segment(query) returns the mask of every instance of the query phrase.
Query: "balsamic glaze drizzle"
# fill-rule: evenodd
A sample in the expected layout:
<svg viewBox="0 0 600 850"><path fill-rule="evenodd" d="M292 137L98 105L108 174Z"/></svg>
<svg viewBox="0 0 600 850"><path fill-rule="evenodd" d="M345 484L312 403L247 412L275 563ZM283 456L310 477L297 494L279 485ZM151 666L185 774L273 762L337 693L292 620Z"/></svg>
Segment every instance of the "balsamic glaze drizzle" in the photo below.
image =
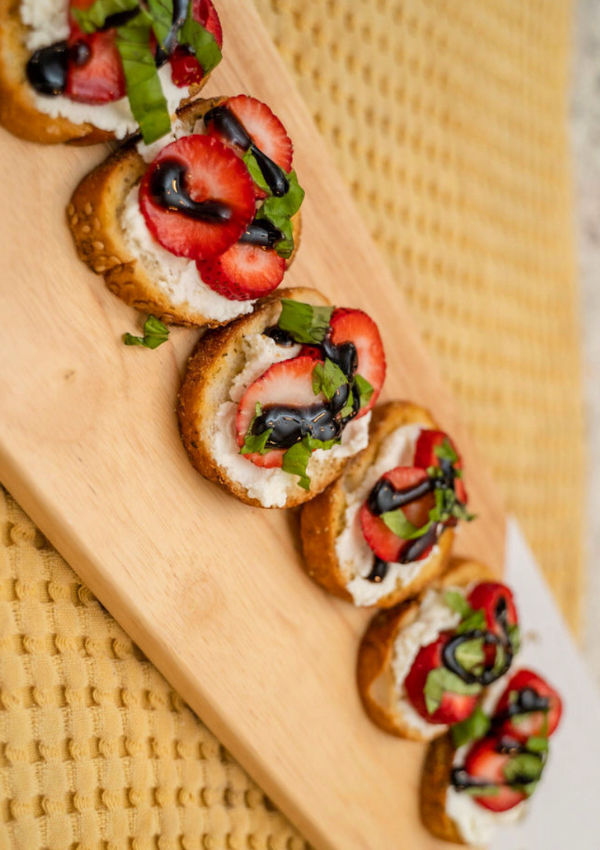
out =
<svg viewBox="0 0 600 850"><path fill-rule="evenodd" d="M357 415L360 409L360 394L353 380L358 366L358 358L354 344L350 341L337 346L331 342L328 333L320 347L326 356L336 364L344 374L348 382L341 385L330 400L304 406L279 404L265 405L260 414L253 421L251 433L257 437L269 429L273 429L265 444L266 448L287 450L307 436L324 441L339 439L346 424ZM277 326L265 329L264 334L274 340L278 345L288 346L296 344L291 336ZM352 411L343 418L339 415L348 402L350 393L352 393Z"/></svg>
<svg viewBox="0 0 600 850"><path fill-rule="evenodd" d="M231 209L220 201L210 200L199 202L194 201L185 188L187 167L180 161L173 159L166 159L156 165L150 177L150 194L156 203L168 210L182 213L191 218L209 223L219 224L230 220L232 213Z"/></svg>
<svg viewBox="0 0 600 850"><path fill-rule="evenodd" d="M173 0L173 9L172 24L167 35L163 41L158 47L156 52L155 59L157 66L161 66L167 61L174 51L177 45L177 34L184 24L188 15L189 0Z"/></svg>
<svg viewBox="0 0 600 850"><path fill-rule="evenodd" d="M531 776L523 775L517 775L511 781L505 780L500 782L487 780L483 778L471 776L464 767L454 767L451 772L451 785L458 791L465 791L469 789L484 788L494 786L512 788L527 785L532 782ZM531 756L539 760L542 770L548 756L544 753L533 753L527 749L526 745L519 742L507 736L501 736L495 751L501 754L515 756L526 752Z"/></svg>
<svg viewBox="0 0 600 850"><path fill-rule="evenodd" d="M442 661L445 667L456 675L467 684L473 684L477 683L483 686L488 686L506 673L512 663L513 655L511 644L507 637L500 637L496 634L488 630L475 629L454 636L445 645L442 654ZM501 668L494 670L496 653L494 653L494 659L489 666L485 666L480 674L466 670L457 659L456 653L460 646L475 639L483 639L483 645L502 646L504 650L504 662Z"/></svg>
<svg viewBox="0 0 600 850"><path fill-rule="evenodd" d="M228 139L230 143L235 145L245 151L251 150L254 155L263 176L273 195L280 198L289 191L289 181L285 171L281 168L255 145L242 124L225 104L221 104L208 111L204 117L205 124L212 123L217 131Z"/></svg>
<svg viewBox="0 0 600 850"><path fill-rule="evenodd" d="M245 243L269 248L273 248L275 244L283 239L284 235L270 220L271 219L255 219L241 236L239 241Z"/></svg>
<svg viewBox="0 0 600 850"><path fill-rule="evenodd" d="M64 93L67 83L69 56L69 48L65 40L36 50L29 59L26 66L26 75L31 86L40 94L52 96L56 96Z"/></svg>

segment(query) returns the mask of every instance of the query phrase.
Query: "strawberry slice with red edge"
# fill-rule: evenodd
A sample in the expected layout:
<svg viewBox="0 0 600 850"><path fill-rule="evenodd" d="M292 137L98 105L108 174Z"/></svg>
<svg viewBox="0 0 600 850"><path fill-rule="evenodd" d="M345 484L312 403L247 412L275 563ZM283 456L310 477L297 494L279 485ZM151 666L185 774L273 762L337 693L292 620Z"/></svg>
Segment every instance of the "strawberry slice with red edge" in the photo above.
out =
<svg viewBox="0 0 600 850"><path fill-rule="evenodd" d="M562 713L562 702L558 693L542 678L531 669L522 669L513 675L498 703L495 712L495 718L501 722L498 728L501 733L524 743L531 737L552 736L559 724ZM548 706L547 710L533 710L534 703L532 696L547 700ZM511 714L517 703L520 709L519 713Z"/></svg>
<svg viewBox="0 0 600 850"><path fill-rule="evenodd" d="M386 360L382 341L377 325L367 314L360 310L341 308L336 308L332 314L330 322L330 339L336 346L348 342L352 342L356 348L358 359L357 375L367 380L373 388L373 392L368 402L362 406L356 418L360 418L373 408L378 398L385 379L386 371Z"/></svg>
<svg viewBox="0 0 600 850"><path fill-rule="evenodd" d="M506 636L510 629L518 625L518 614L511 589L502 583L492 582L482 582L475 586L469 595L467 600L474 610L483 610L488 630L502 638Z"/></svg>
<svg viewBox="0 0 600 850"><path fill-rule="evenodd" d="M426 704L425 690L428 678L430 673L443 667L442 653L445 646L454 635L453 631L446 631L441 633L435 641L421 648L418 653L404 682L408 698L413 707L423 719L429 723L450 725L461 722L469 717L476 707L478 700L478 695L456 693L451 691L443 691L438 709L430 713Z"/></svg>
<svg viewBox="0 0 600 850"><path fill-rule="evenodd" d="M227 100L224 104L234 115L242 125L254 144L258 148L288 174L291 169L293 154L293 145L282 122L272 111L269 106L253 97L245 95L238 95ZM233 145L227 138L221 135L213 123L209 122L207 129L208 135L217 137L226 144ZM234 148L243 155L238 148Z"/></svg>
<svg viewBox="0 0 600 850"><path fill-rule="evenodd" d="M161 245L175 255L197 260L205 260L223 253L236 243L254 217L255 209L254 185L243 162L228 148L216 139L196 134L179 139L163 148L147 170L140 184L140 207L150 231ZM188 215L184 212L165 208L153 192L156 169L167 169L172 164L184 167L183 189L193 202L216 201L228 209L230 217L225 221L204 220Z"/></svg>
<svg viewBox="0 0 600 850"><path fill-rule="evenodd" d="M286 260L271 249L239 241L224 253L212 259L197 262L198 271L203 281L214 291L231 300L245 301L262 297L273 291L282 281L286 267Z"/></svg>
<svg viewBox="0 0 600 850"><path fill-rule="evenodd" d="M503 812L513 808L527 798L525 791L507 784L506 772L515 755L503 745L503 739L499 736L488 736L473 744L466 757L464 769L470 780L474 780L483 786L493 787L495 789L492 793L478 795L473 792L473 800L481 806L493 812Z"/></svg>
<svg viewBox="0 0 600 850"><path fill-rule="evenodd" d="M367 500L361 508L359 516L362 532L369 546L378 557L387 562L394 563L399 562L403 554L414 541L406 540L396 535L386 524L382 518L371 511ZM399 492L410 489L428 480L428 476L425 470L400 466L384 474L380 480L389 482L395 491ZM435 505L435 497L431 491L423 496L399 508L408 521L417 528L421 528L429 522L429 512ZM420 560L427 557L433 547L432 543L414 560Z"/></svg>
<svg viewBox="0 0 600 850"><path fill-rule="evenodd" d="M425 469L432 467L440 467L440 458L436 455L435 450L443 445L446 440L458 458L458 462L452 464L456 470L462 471L462 460L452 439L444 432L432 429L422 429L416 443L413 465ZM454 478L454 488L456 496L461 503L466 505L468 500L466 489L462 478Z"/></svg>
<svg viewBox="0 0 600 850"><path fill-rule="evenodd" d="M276 363L269 367L266 372L249 386L239 403L236 419L237 442L240 447L244 446L246 436L256 413L257 402L263 408L272 405L296 406L301 407L314 405L325 400L322 394L315 395L312 382L312 375L316 361L311 357L298 356L294 358ZM256 465L269 468L281 467L285 450L274 448L261 455L257 452L248 453L243 456Z"/></svg>
<svg viewBox="0 0 600 850"><path fill-rule="evenodd" d="M65 93L72 100L93 105L115 101L125 96L126 88L121 58L116 43L116 33L114 29L87 34L82 32L73 16L70 16L69 53L67 81ZM86 9L93 5L94 0L71 0L69 8Z"/></svg>
<svg viewBox="0 0 600 850"><path fill-rule="evenodd" d="M172 80L175 85L181 87L187 87L200 84L204 78L204 72L202 67L191 50L184 46L178 44L170 58ZM223 39L222 28L218 14L211 0L193 0L192 12L193 18L213 36L219 48L222 49Z"/></svg>

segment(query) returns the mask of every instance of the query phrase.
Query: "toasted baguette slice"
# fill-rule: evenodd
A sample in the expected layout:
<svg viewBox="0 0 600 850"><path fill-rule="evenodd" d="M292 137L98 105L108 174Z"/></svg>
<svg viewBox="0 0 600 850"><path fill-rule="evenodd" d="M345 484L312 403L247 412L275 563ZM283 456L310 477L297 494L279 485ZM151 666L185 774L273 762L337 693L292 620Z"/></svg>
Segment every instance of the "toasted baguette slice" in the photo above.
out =
<svg viewBox="0 0 600 850"><path fill-rule="evenodd" d="M133 186L140 181L149 164L139 155L135 139L119 149L83 178L73 194L67 211L68 223L74 238L78 255L93 271L104 276L108 288L129 305L141 311L153 314L164 322L187 326L200 326L215 327L226 324L199 313L187 303L173 304L167 293L156 284L158 266L133 256L125 240L121 217L124 204ZM195 124L207 111L227 99L221 97L210 99L198 99L178 110L178 119L190 133ZM300 241L300 212L293 219L295 251L287 262L289 268Z"/></svg>
<svg viewBox="0 0 600 850"><path fill-rule="evenodd" d="M230 400L229 393L233 380L245 366L243 339L250 334L260 333L277 323L281 310L281 298L292 299L316 305L328 305L328 300L316 290L305 288L282 289L259 302L253 314L240 318L223 328L206 332L189 360L178 401L178 414L182 439L193 465L204 477L225 487L236 497L247 504L262 507L271 507L250 496L247 488L231 478L214 457L213 442L217 429L217 414L222 403ZM349 458L333 457L319 468L318 474L311 473L311 485L308 491L297 485L292 475L284 504L277 507L291 508L313 498L339 476ZM254 467L265 473L269 471Z"/></svg>
<svg viewBox="0 0 600 850"><path fill-rule="evenodd" d="M446 803L447 793L451 783L451 772L456 751L451 735L447 733L429 743L421 775L420 792L420 813L423 824L435 837L450 842L462 845L466 844L461 835L457 825L447 812Z"/></svg>
<svg viewBox="0 0 600 850"><path fill-rule="evenodd" d="M354 601L347 584L355 577L348 574L340 562L336 550L336 541L344 527L347 498L360 486L371 465L375 462L380 446L386 438L401 426L419 423L434 430L438 427L428 411L408 402L393 401L375 408L370 427L369 445L349 462L342 477L331 485L325 492L304 507L301 518L301 533L304 556L304 566L310 576L330 592L350 602ZM439 538L437 551L423 562L423 568L409 583L402 585L398 582L393 591L377 601L375 606L383 608L391 607L415 595L443 570L449 556L453 538L453 529L445 529Z"/></svg>
<svg viewBox="0 0 600 850"><path fill-rule="evenodd" d="M31 53L25 44L29 27L22 21L20 13L20 0L0 0L0 124L14 135L26 140L43 144L72 143L87 145L95 144L113 139L115 134L95 127L90 123L77 124L64 117L52 117L36 108L34 92L27 79L26 68ZM209 73L198 85L182 90L182 103L199 92L209 78Z"/></svg>
<svg viewBox="0 0 600 850"><path fill-rule="evenodd" d="M398 694L392 666L395 642L400 632L418 619L422 596L388 610L379 612L372 620L361 642L358 655L357 670L357 684L365 710L373 722L390 734L414 740L429 740L408 724L398 708ZM437 590L452 586L465 587L474 582L489 580L493 577L491 571L481 564L471 561L452 559L448 568L431 586ZM441 735L445 731L443 726L436 734Z"/></svg>

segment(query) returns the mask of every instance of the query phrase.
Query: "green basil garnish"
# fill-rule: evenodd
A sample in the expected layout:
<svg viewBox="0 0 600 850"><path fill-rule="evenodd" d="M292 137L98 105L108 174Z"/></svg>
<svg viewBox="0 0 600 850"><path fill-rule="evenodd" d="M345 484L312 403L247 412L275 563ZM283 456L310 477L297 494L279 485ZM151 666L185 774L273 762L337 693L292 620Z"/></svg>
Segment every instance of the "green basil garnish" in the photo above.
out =
<svg viewBox="0 0 600 850"><path fill-rule="evenodd" d="M444 667L440 667L434 669L429 672L424 689L425 702L429 714L433 714L439 707L445 692L450 692L465 695L476 695L480 693L482 689L481 685L477 683L469 684L465 683L460 677Z"/></svg>
<svg viewBox="0 0 600 850"><path fill-rule="evenodd" d="M465 720L452 726L451 731L454 744L458 748L466 744L483 738L487 733L491 724L489 717L484 712L480 706L477 706L472 714Z"/></svg>
<svg viewBox="0 0 600 850"><path fill-rule="evenodd" d="M320 344L324 339L328 330L333 308L329 306L316 306L297 301L286 299L281 300L282 310L278 322L278 327L291 335L295 342L310 344Z"/></svg>
<svg viewBox="0 0 600 850"><path fill-rule="evenodd" d="M169 330L166 326L155 317L151 315L149 315L144 325L144 337L136 337L129 333L124 334L123 339L124 345L135 346L142 346L151 349L155 349L168 340Z"/></svg>

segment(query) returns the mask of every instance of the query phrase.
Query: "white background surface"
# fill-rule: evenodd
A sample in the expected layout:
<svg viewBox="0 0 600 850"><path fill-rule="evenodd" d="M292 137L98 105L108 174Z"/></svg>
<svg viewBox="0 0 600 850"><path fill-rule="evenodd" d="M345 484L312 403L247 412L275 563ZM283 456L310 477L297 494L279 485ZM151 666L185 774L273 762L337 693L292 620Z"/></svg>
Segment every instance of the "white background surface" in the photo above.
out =
<svg viewBox="0 0 600 850"><path fill-rule="evenodd" d="M534 559L516 523L511 519L508 530L506 580L515 591L523 637L523 649L518 662L541 672L562 694L565 708L561 725L552 739L550 757L543 780L531 801L527 817L521 824L499 830L491 850L600 850L600 695L558 612Z"/></svg>

